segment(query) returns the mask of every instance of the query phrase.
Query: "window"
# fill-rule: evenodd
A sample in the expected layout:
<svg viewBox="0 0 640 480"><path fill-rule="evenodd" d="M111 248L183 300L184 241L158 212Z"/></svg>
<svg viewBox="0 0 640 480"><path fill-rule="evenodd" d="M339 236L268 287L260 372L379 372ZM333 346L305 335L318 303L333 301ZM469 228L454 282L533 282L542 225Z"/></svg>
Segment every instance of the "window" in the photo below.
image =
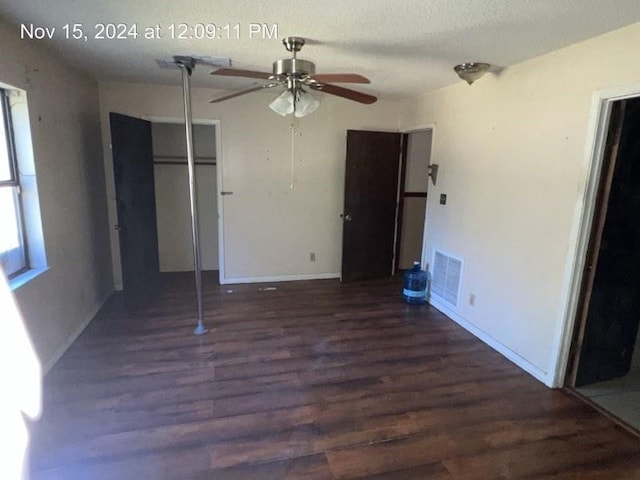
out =
<svg viewBox="0 0 640 480"><path fill-rule="evenodd" d="M0 269L9 277L11 289L16 289L47 270L47 264L38 191L28 104L26 91L0 83Z"/></svg>
<svg viewBox="0 0 640 480"><path fill-rule="evenodd" d="M20 182L14 137L13 125L8 93L6 89L0 88L0 215L1 222L0 235L0 265L8 277L12 278L28 269L27 249L25 243L24 226L22 211Z"/></svg>

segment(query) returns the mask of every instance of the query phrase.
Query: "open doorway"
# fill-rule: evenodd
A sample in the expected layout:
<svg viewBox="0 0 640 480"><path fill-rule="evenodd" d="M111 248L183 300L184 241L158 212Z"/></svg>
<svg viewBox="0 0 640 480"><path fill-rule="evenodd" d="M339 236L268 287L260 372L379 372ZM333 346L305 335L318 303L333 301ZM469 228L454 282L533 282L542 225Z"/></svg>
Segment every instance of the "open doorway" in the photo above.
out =
<svg viewBox="0 0 640 480"><path fill-rule="evenodd" d="M612 102L596 200L573 336L566 384L594 404L607 411L632 428L640 431L640 346L638 342L638 328L640 324L640 98L629 98Z"/></svg>
<svg viewBox="0 0 640 480"><path fill-rule="evenodd" d="M122 277L122 287L127 304L134 308L145 304L157 294L161 272L193 271L193 245L190 228L191 216L189 203L184 125L177 120L154 119L153 122L112 112L110 116L111 138L118 221L115 227L118 232ZM201 251L205 250L204 270L220 271L208 276L217 282L224 274L222 235L222 211L218 197L220 182L220 168L219 121L214 121L194 122L197 191L199 208L198 222Z"/></svg>
<svg viewBox="0 0 640 480"><path fill-rule="evenodd" d="M429 167L431 159L433 129L423 129L404 134L404 154L402 160L399 190L398 219L396 245L396 270L403 270L411 268L414 261L421 261L424 268L423 249L425 237L425 223L429 176Z"/></svg>
<svg viewBox="0 0 640 480"><path fill-rule="evenodd" d="M344 209L341 215L343 222L342 281L346 282L390 276L399 270L411 268L414 261L419 260L425 266L423 252L427 194L433 132L433 127L405 133L347 130Z"/></svg>
<svg viewBox="0 0 640 480"><path fill-rule="evenodd" d="M193 271L193 249L189 200L189 189L184 124L164 123L152 121L152 135L158 246L159 265L160 273ZM216 126L212 124L199 124L193 123L193 135L197 201L198 205L198 228L200 240L200 251L202 271L219 271L218 218Z"/></svg>

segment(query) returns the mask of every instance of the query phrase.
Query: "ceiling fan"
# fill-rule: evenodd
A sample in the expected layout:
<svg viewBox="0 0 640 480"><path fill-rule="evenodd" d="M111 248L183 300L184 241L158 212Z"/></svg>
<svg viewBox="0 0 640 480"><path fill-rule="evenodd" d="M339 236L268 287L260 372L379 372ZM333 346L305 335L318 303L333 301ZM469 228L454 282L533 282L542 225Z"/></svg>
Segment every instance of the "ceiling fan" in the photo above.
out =
<svg viewBox="0 0 640 480"><path fill-rule="evenodd" d="M372 104L378 100L375 96L370 95L333 84L344 83L365 84L370 83L369 79L361 75L352 73L334 74L315 74L315 64L311 61L297 58L297 54L305 43L304 37L286 37L282 41L287 51L292 52L292 57L278 60L273 63L272 73L254 71L229 68L220 68L210 73L214 75L245 77L268 81L266 83L213 99L209 103L214 103L223 101L256 91L281 86L285 86L285 91L270 104L270 108L281 115L294 113L298 118L313 112L320 103L308 93L303 87L337 96L364 104Z"/></svg>

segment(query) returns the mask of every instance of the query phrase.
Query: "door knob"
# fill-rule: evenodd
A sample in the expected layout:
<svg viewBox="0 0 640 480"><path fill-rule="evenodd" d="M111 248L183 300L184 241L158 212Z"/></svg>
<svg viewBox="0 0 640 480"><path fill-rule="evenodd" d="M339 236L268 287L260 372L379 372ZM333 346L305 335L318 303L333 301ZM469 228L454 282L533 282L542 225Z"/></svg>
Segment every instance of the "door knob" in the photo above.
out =
<svg viewBox="0 0 640 480"><path fill-rule="evenodd" d="M348 221L348 222L352 221L352 218L350 214L341 214L341 219L342 217L344 221Z"/></svg>

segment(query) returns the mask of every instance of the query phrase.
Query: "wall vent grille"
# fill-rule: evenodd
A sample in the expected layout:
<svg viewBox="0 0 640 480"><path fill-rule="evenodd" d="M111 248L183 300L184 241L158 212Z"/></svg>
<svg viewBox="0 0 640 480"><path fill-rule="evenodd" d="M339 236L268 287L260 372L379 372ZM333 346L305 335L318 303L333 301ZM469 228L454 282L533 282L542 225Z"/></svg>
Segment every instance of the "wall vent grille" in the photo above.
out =
<svg viewBox="0 0 640 480"><path fill-rule="evenodd" d="M431 294L435 295L451 306L457 307L459 298L463 263L462 259L457 258L438 250L434 250L434 256L432 274Z"/></svg>

